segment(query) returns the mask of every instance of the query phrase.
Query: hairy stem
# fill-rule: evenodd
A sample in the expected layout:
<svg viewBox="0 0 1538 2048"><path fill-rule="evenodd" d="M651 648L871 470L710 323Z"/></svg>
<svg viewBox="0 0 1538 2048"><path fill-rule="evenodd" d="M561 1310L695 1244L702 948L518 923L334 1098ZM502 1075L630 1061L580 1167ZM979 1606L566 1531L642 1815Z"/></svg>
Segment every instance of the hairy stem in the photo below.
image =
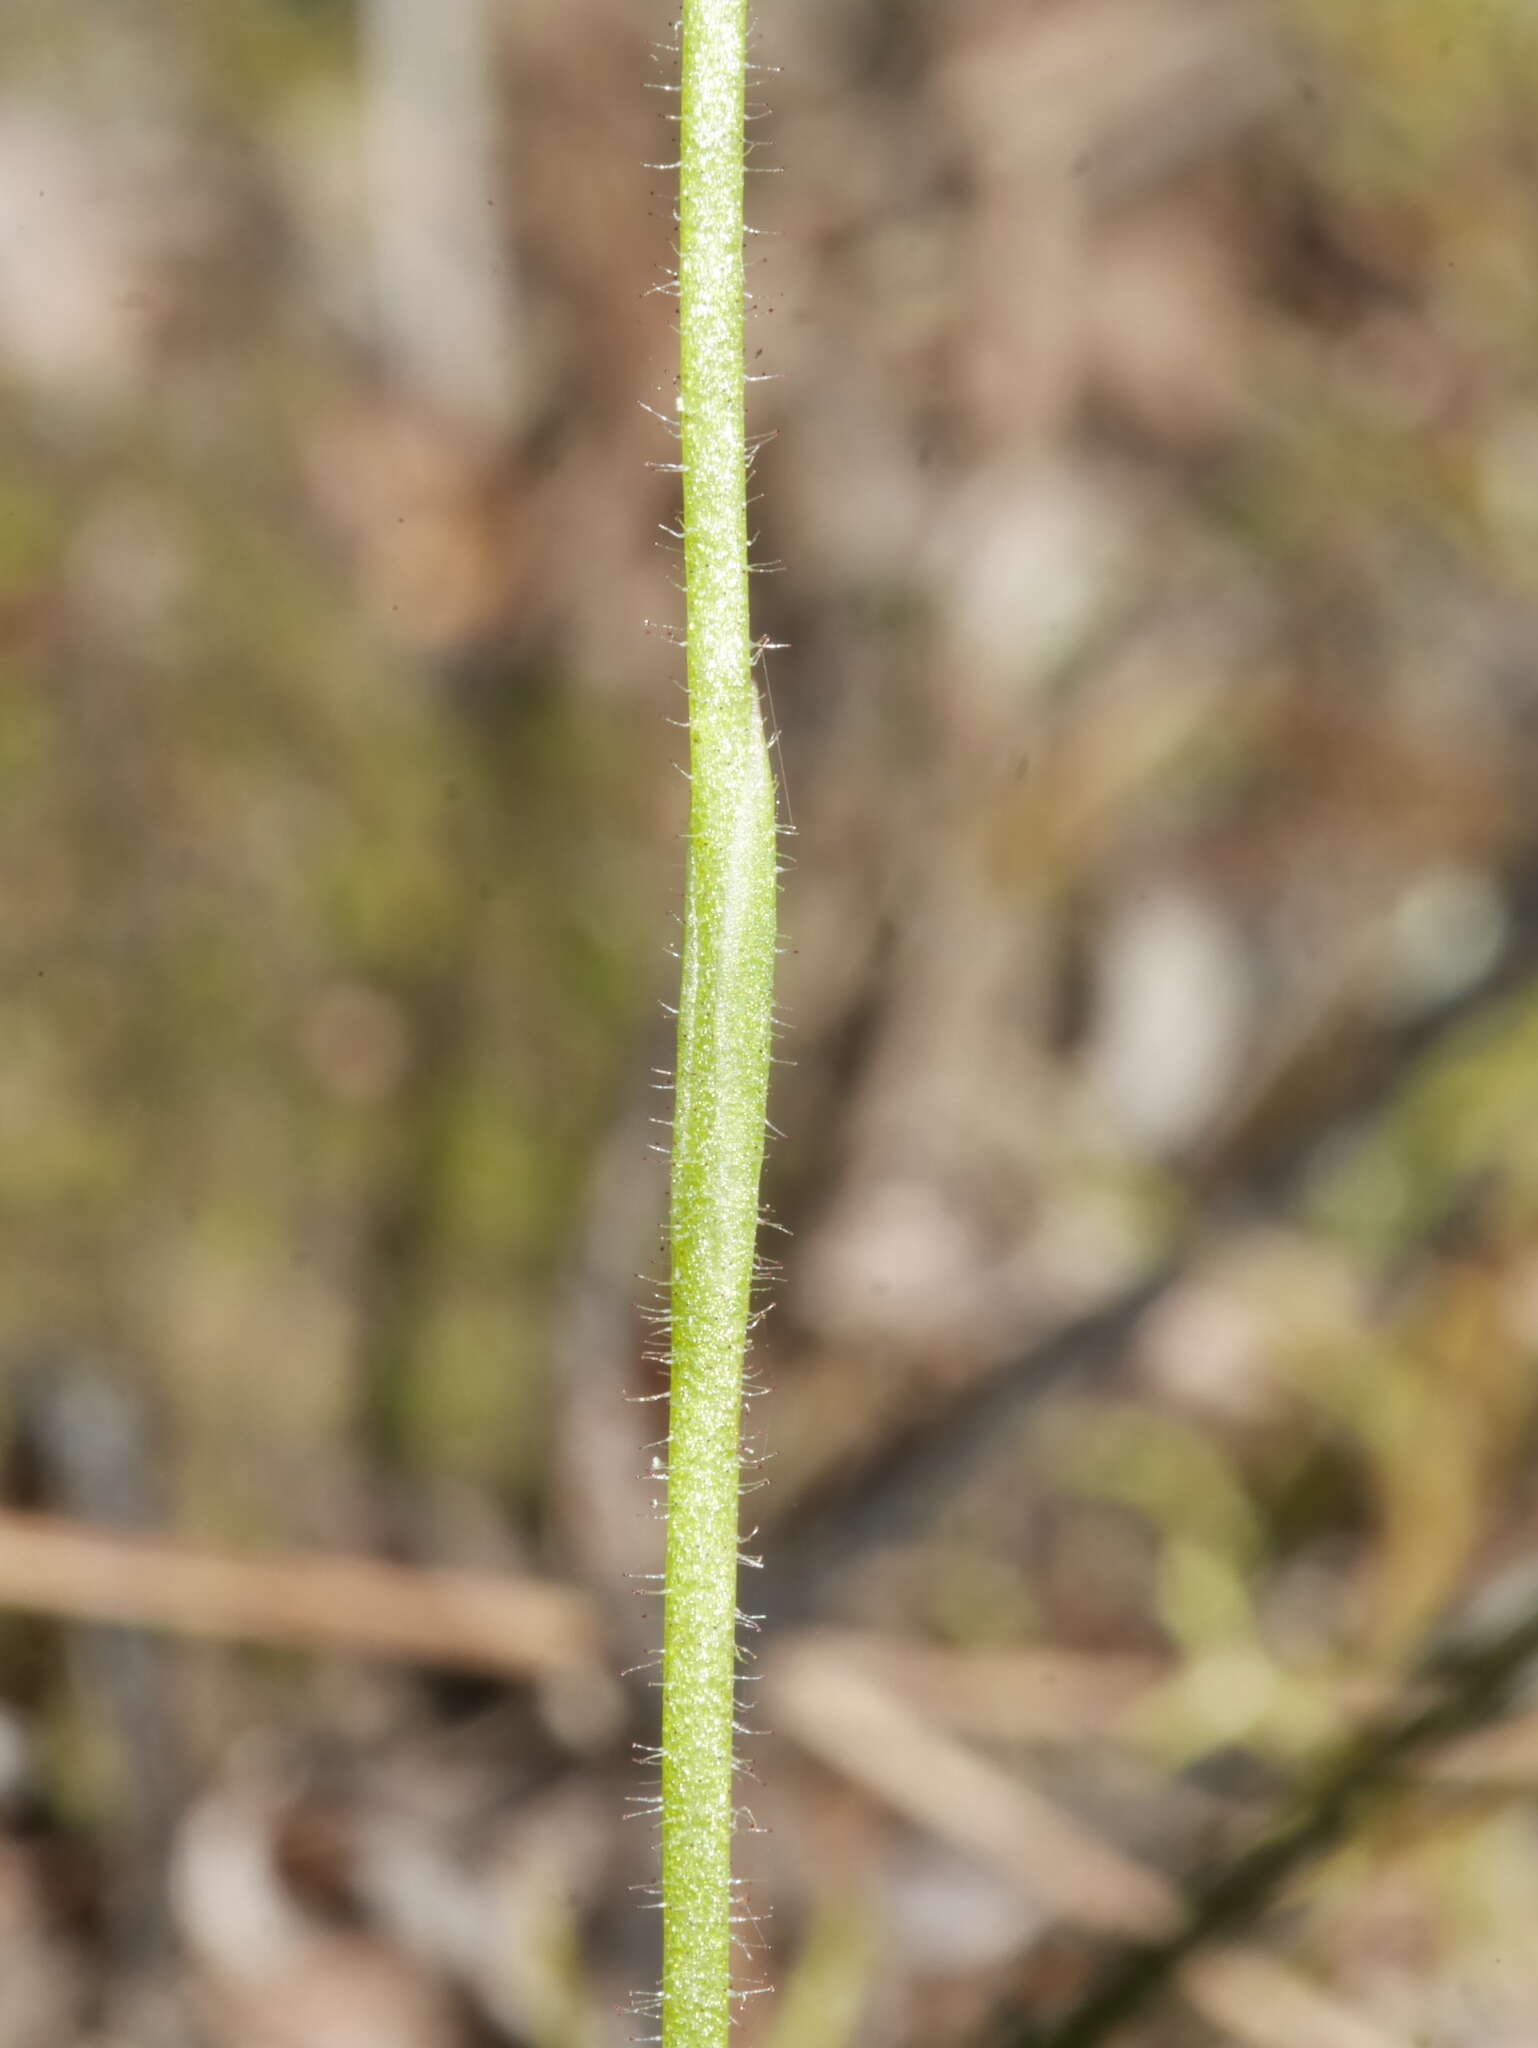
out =
<svg viewBox="0 0 1538 2048"><path fill-rule="evenodd" d="M769 1066L776 894L775 790L752 672L748 595L743 336L743 249L745 0L684 0L680 188L680 405L684 498L691 801L672 1170L672 1362L663 1695L663 2038L668 2048L723 2048L729 2027L740 1418Z"/></svg>

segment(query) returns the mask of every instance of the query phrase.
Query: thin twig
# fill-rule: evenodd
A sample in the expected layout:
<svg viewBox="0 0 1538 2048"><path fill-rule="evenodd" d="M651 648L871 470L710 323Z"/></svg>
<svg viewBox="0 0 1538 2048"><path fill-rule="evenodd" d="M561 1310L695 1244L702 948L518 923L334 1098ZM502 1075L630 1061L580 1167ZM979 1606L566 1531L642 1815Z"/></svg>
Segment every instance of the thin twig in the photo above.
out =
<svg viewBox="0 0 1538 2048"><path fill-rule="evenodd" d="M599 1632L593 1605L582 1593L549 1582L456 1570L414 1569L365 1559L293 1554L244 1559L187 1549L163 1540L94 1529L62 1518L0 1510L0 1608L212 1638L298 1645L487 1671L518 1679L550 1674L584 1674L601 1683Z"/></svg>
<svg viewBox="0 0 1538 2048"><path fill-rule="evenodd" d="M1407 1684L1407 1700L1346 1743L1268 1835L1196 1886L1179 1930L1153 1944L1133 1948L1112 1965L1100 1983L1062 2019L1046 2026L1010 2023L995 2033L1001 2048L1099 2048L1121 2024L1145 2009L1198 1952L1224 1941L1264 1911L1298 1870L1336 1846L1369 1808L1396 1788L1400 1773L1430 1754L1499 1714L1538 1653L1538 1611L1533 1611L1496 1638L1469 1647L1432 1649L1420 1661Z"/></svg>

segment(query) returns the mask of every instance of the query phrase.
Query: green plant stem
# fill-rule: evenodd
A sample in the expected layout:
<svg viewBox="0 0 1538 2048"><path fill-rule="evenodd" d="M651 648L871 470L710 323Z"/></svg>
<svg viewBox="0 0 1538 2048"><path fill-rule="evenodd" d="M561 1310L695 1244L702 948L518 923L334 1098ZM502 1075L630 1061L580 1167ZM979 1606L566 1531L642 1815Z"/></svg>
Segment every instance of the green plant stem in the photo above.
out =
<svg viewBox="0 0 1538 2048"><path fill-rule="evenodd" d="M672 1362L663 1688L663 2039L667 2048L723 2048L729 2027L740 1421L769 1073L776 895L776 821L773 777L752 672L748 593L743 333L745 0L684 0L680 170L680 405L684 499L691 796L672 1168Z"/></svg>

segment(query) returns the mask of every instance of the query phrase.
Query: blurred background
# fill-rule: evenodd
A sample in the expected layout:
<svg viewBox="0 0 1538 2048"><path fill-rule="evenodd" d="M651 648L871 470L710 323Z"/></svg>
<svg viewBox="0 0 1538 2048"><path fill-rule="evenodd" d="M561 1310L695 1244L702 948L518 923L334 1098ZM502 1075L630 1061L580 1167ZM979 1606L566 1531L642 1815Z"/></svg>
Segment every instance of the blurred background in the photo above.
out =
<svg viewBox="0 0 1538 2048"><path fill-rule="evenodd" d="M764 1487L746 1505L759 1688L745 1969L744 2048L1131 2042L1150 2048L1517 2048L1538 2042L1538 1465L1538 22L1520 0L782 0L759 20L753 262L759 552L758 612L793 824L769 1194L783 1272L757 1346ZM0 22L0 1792L0 2048L612 2048L654 2027L622 2010L655 1980L654 1847L634 1745L654 1739L652 1448L666 1427L640 1309L662 1268L660 1131L684 801L671 443L670 219L667 10L591 0L9 0Z"/></svg>

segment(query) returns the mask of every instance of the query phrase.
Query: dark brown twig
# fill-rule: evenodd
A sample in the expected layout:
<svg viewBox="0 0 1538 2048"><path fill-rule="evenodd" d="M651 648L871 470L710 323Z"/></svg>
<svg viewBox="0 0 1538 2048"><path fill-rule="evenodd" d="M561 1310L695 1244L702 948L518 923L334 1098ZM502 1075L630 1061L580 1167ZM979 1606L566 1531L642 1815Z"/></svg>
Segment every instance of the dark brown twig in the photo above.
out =
<svg viewBox="0 0 1538 2048"><path fill-rule="evenodd" d="M1161 1942L1131 1949L1112 1964L1100 1982L1065 2017L1044 2026L1012 2020L993 2032L998 2048L1099 2048L1115 2028L1146 2008L1194 1953L1232 1935L1267 1909L1293 1874L1340 1842L1371 1805L1391 1792L1402 1769L1497 1716L1538 1653L1538 1610L1532 1610L1496 1639L1428 1651L1411 1674L1404 1701L1347 1743L1271 1833L1195 1887L1184 1926Z"/></svg>

